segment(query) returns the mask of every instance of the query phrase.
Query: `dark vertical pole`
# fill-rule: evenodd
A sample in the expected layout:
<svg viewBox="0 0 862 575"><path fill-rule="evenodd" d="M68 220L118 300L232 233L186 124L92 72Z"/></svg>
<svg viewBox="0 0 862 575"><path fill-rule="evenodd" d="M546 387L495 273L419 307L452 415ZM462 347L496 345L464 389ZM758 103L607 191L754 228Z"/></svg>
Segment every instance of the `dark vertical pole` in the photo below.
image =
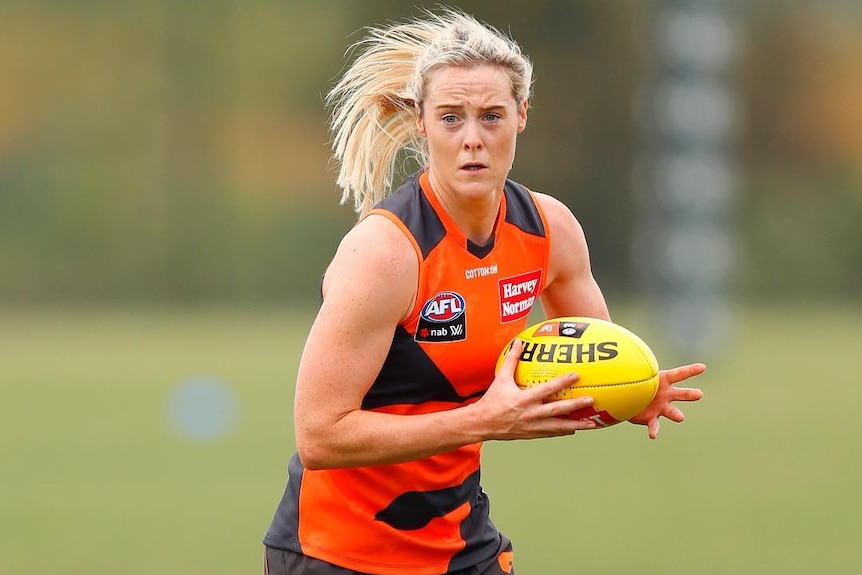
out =
<svg viewBox="0 0 862 575"><path fill-rule="evenodd" d="M733 18L734 4L721 0L663 0L657 4L648 44L653 57L650 76L644 86L639 103L645 146L634 180L641 205L642 216L634 248L635 260L645 286L650 309L655 310L671 345L681 353L701 353L718 348L732 326L730 295L732 280L737 268L738 252L732 217L740 195L740 171L734 157L734 140L741 127L740 107L734 92L733 70L739 47L739 31Z"/></svg>

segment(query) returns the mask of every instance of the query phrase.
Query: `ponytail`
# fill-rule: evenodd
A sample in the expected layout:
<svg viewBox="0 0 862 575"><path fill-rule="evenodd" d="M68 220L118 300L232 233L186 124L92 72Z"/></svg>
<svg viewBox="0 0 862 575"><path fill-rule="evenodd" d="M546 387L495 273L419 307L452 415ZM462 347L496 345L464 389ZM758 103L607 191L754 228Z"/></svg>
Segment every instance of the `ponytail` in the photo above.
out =
<svg viewBox="0 0 862 575"><path fill-rule="evenodd" d="M333 156L339 167L336 183L342 190L342 205L352 199L358 215L364 215L391 192L397 158L404 153L423 166L427 165L428 153L425 138L418 131L417 120L421 112L426 80L431 73L445 66L499 65L509 73L516 101L529 99L532 82L532 65L514 42L493 29L458 11L446 10L439 14L426 13L427 17L388 27L371 28L367 36L352 47L358 54L350 66L326 97L326 103L330 110Z"/></svg>

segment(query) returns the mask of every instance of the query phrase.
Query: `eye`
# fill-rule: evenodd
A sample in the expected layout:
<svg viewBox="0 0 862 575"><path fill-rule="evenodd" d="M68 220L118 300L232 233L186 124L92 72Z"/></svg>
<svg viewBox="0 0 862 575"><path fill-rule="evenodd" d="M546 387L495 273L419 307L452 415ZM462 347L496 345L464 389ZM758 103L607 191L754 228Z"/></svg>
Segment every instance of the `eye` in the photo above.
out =
<svg viewBox="0 0 862 575"><path fill-rule="evenodd" d="M458 120L457 116L453 114L447 114L442 117L442 122L445 124L450 125L454 125Z"/></svg>
<svg viewBox="0 0 862 575"><path fill-rule="evenodd" d="M488 113L484 115L484 121L489 122L495 122L501 118L500 114L494 113Z"/></svg>

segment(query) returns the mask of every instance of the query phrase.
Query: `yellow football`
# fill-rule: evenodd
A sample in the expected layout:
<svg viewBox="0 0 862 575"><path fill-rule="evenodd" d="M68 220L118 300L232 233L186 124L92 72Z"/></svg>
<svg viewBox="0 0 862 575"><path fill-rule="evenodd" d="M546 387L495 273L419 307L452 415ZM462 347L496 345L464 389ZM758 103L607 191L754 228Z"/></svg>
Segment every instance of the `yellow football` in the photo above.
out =
<svg viewBox="0 0 862 575"><path fill-rule="evenodd" d="M640 337L620 325L600 319L585 317L561 317L543 321L526 329L504 347L497 362L498 371L516 338L521 339L523 346L514 376L516 383L524 389L540 385L558 376L572 372L579 373L579 379L571 386L551 396L550 400L568 399L586 396L595 398L592 407L571 412L566 417L574 419L592 419L602 428L630 419L642 411L652 400L658 388L659 374L658 362L652 350Z"/></svg>

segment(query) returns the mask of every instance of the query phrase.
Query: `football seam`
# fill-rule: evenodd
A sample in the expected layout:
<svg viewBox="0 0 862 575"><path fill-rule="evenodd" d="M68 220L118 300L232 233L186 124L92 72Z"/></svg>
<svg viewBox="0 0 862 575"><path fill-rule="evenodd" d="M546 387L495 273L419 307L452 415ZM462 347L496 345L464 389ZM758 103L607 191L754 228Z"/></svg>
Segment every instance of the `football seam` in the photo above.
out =
<svg viewBox="0 0 862 575"><path fill-rule="evenodd" d="M592 384L584 387L612 387L624 385L631 385L643 383L647 382L653 379L655 375L651 376L651 377L640 380L603 385L596 385Z"/></svg>
<svg viewBox="0 0 862 575"><path fill-rule="evenodd" d="M645 360L648 366L652 364L651 358L645 353L641 346L641 345L629 338L632 343L636 344L635 346ZM649 379L651 379L657 375L660 371L658 364L657 366L657 373L650 377ZM642 381L647 381L646 379Z"/></svg>
<svg viewBox="0 0 862 575"><path fill-rule="evenodd" d="M593 388L605 388L639 384L647 382L655 378L658 374L656 374L648 378L640 380L626 382L622 382L610 384L594 384L579 386L575 383L573 387L565 389L575 389L579 390ZM535 386L544 385L548 380L529 385L532 387Z"/></svg>

